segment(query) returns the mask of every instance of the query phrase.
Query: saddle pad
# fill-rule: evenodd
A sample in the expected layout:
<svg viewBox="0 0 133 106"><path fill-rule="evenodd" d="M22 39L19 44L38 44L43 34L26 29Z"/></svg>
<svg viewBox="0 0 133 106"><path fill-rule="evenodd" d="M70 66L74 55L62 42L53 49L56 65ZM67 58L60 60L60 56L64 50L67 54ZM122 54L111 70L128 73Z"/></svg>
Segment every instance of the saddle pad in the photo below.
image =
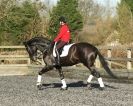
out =
<svg viewBox="0 0 133 106"><path fill-rule="evenodd" d="M74 43L73 44L69 44L64 46L61 54L60 57L64 57L68 55L68 52L70 48ZM56 48L56 44L55 43L53 50L53 56L56 57L56 51L55 53Z"/></svg>

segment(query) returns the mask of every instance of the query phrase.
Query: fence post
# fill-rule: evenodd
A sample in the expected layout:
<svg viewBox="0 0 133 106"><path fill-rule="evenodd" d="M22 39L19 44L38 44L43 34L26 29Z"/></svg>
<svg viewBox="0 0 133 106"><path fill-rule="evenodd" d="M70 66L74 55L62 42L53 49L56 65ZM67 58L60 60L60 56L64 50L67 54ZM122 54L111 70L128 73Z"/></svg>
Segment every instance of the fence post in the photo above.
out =
<svg viewBox="0 0 133 106"><path fill-rule="evenodd" d="M29 57L27 61L29 66L31 63L30 58Z"/></svg>
<svg viewBox="0 0 133 106"><path fill-rule="evenodd" d="M99 56L97 56L95 64L96 66L96 68L101 68L101 64L99 60Z"/></svg>
<svg viewBox="0 0 133 106"><path fill-rule="evenodd" d="M131 49L129 47L127 50L127 58L130 59L131 59ZM127 62L127 69L131 70L132 66L131 61L129 59Z"/></svg>
<svg viewBox="0 0 133 106"><path fill-rule="evenodd" d="M111 59L111 49L110 47L107 51L107 57L110 59ZM111 68L111 61L112 60L108 60L109 67Z"/></svg>

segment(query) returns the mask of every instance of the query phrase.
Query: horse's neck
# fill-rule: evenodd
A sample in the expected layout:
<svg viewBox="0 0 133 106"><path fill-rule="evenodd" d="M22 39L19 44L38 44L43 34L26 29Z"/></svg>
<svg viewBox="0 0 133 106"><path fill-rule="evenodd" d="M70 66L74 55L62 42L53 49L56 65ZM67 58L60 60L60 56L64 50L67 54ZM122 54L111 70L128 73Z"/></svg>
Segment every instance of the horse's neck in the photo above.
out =
<svg viewBox="0 0 133 106"><path fill-rule="evenodd" d="M50 45L45 46L37 44L37 49L41 51L43 53L47 51L47 53L51 53L53 49L53 46L51 49Z"/></svg>
<svg viewBox="0 0 133 106"><path fill-rule="evenodd" d="M47 53L50 54L53 52L53 48L55 47L51 47L49 46L48 50L47 48Z"/></svg>

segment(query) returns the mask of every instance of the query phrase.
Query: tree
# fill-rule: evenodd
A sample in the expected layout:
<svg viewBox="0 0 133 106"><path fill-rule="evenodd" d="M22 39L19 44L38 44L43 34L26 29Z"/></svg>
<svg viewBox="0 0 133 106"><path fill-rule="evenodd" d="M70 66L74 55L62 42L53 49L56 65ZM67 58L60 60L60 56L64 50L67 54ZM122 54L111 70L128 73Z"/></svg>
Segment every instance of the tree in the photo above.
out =
<svg viewBox="0 0 133 106"><path fill-rule="evenodd" d="M38 11L36 7L36 3L32 3L31 1L24 1L23 3L19 3L15 0L11 0L13 1L11 2L8 0L6 1L2 0L1 2L0 9L0 13L2 14L0 18L0 37L1 43L2 45L11 44L18 44L22 43L22 41L28 37L31 38L32 36L37 34L41 30L40 25L41 20L40 19ZM3 11L2 9L3 7Z"/></svg>
<svg viewBox="0 0 133 106"><path fill-rule="evenodd" d="M133 15L133 0L121 0L121 4L126 3L129 7Z"/></svg>
<svg viewBox="0 0 133 106"><path fill-rule="evenodd" d="M103 6L99 4L94 0L79 0L79 8L78 8L81 14L82 14L84 26L82 32L81 31L79 35L80 41L83 41L91 43L95 45L99 45L104 43L106 39L110 34L112 30L112 21L110 8L108 9L107 9Z"/></svg>
<svg viewBox="0 0 133 106"><path fill-rule="evenodd" d="M59 21L58 20L60 16L65 16L67 20L67 22L71 30L72 37L73 39L76 38L76 34L83 26L82 17L79 12L78 10L77 12L78 5L78 1L76 0L60 0L59 2L58 0L57 6L53 8L53 9L50 15L51 19L50 19L48 32L51 36L51 38L55 38L54 37L58 32L59 25Z"/></svg>
<svg viewBox="0 0 133 106"><path fill-rule="evenodd" d="M133 33L133 29L132 31L133 27L133 15L131 9L132 9L131 5L132 7L132 4L129 5L129 3L133 2L132 0L122 0L122 1L118 6L117 11L118 15L117 22L117 30L118 30L120 34L119 38L122 44L123 43L131 43L133 40L133 36L132 38Z"/></svg>
<svg viewBox="0 0 133 106"><path fill-rule="evenodd" d="M78 8L80 12L83 17L83 23L86 24L90 23L94 23L95 20L102 17L102 16L105 11L105 9L101 6L94 2L94 0L78 0L79 7Z"/></svg>

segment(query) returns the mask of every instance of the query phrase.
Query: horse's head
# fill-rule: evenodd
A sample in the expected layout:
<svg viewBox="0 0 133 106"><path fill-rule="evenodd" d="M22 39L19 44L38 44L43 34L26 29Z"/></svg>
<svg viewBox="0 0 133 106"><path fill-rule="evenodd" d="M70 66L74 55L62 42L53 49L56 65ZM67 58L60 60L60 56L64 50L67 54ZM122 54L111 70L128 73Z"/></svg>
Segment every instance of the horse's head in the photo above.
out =
<svg viewBox="0 0 133 106"><path fill-rule="evenodd" d="M39 57L38 54L37 50L41 51L43 53L46 51L50 44L50 41L47 39L43 37L35 37L33 38L28 41L24 42L25 47L28 53L30 58L32 61L36 61L38 58Z"/></svg>
<svg viewBox="0 0 133 106"><path fill-rule="evenodd" d="M29 42L24 42L25 47L29 55L29 56L32 61L36 61L37 59L37 50L36 46L28 43Z"/></svg>

